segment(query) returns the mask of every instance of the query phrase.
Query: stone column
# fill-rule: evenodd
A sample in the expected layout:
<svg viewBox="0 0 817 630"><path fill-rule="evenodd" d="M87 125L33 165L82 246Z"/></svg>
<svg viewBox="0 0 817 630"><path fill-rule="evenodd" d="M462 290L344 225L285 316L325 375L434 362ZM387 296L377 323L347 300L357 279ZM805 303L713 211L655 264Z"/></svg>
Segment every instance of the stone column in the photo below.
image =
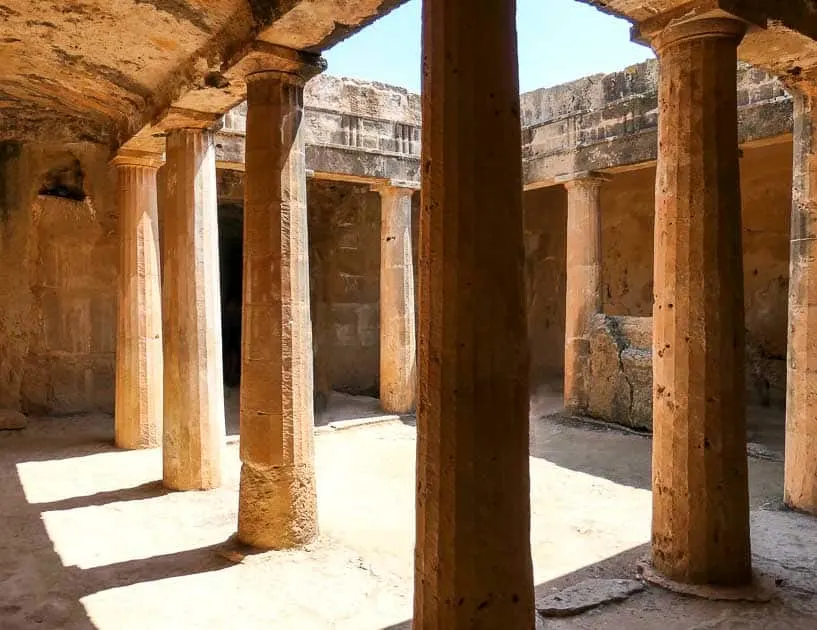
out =
<svg viewBox="0 0 817 630"><path fill-rule="evenodd" d="M409 413L414 409L416 380L416 348L414 274L412 250L412 199L415 188L405 185L393 184L376 187L381 200L380 329L380 397L383 410L393 413Z"/></svg>
<svg viewBox="0 0 817 630"><path fill-rule="evenodd" d="M744 307L741 230L741 203L738 158L736 79L737 47L745 31L745 23L731 18L700 18L671 24L651 38L659 59L659 119L656 194L653 335L654 410L652 562L656 570L679 582L737 586L751 580L745 412Z"/></svg>
<svg viewBox="0 0 817 630"><path fill-rule="evenodd" d="M461 0L439 0L424 3L423 44L422 208L420 221L419 280L419 368L414 627L426 630L462 630L474 628L534 628L534 616L530 538L529 436L529 365L525 291L519 93L514 1L465 3Z"/></svg>
<svg viewBox="0 0 817 630"><path fill-rule="evenodd" d="M248 74L244 227L244 298L243 302L240 454L242 462L239 499L238 536L243 542L262 548L287 548L310 542L318 532L313 440L313 358L310 298L304 134L302 129L304 80L320 67L318 56L313 65L305 64L297 72L261 71Z"/></svg>
<svg viewBox="0 0 817 630"><path fill-rule="evenodd" d="M225 429L220 310L220 296L215 155L212 132L205 129L172 129L167 136L162 258L163 270L164 388L164 485L177 490L209 489L220 486Z"/></svg>
<svg viewBox="0 0 817 630"><path fill-rule="evenodd" d="M794 98L794 163L793 198L791 229L788 328L788 352L784 499L788 506L817 515L817 128L814 123L817 112L817 92L814 85L802 83L791 91Z"/></svg>
<svg viewBox="0 0 817 630"><path fill-rule="evenodd" d="M600 189L607 177L599 173L580 173L572 176L564 182L568 195L566 264L565 374L564 379L564 404L566 409L576 414L585 414L588 410L590 378L589 370L590 354L590 327L593 315L602 312L602 286Z"/></svg>
<svg viewBox="0 0 817 630"><path fill-rule="evenodd" d="M158 447L161 443L162 430L163 378L161 292L157 199L157 170L162 164L161 155L122 151L113 159L117 174L117 206L119 214L120 264L119 275L115 402L115 443L119 448L134 449Z"/></svg>

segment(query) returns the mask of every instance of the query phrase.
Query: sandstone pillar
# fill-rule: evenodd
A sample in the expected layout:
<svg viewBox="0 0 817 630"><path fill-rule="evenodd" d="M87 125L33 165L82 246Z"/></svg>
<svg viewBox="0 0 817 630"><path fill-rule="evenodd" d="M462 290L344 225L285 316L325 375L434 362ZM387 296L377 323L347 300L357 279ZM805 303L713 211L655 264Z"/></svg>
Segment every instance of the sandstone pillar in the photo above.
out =
<svg viewBox="0 0 817 630"><path fill-rule="evenodd" d="M587 413L590 381L589 367L590 357L590 326L593 315L602 312L602 285L600 191L606 176L594 173L581 173L564 182L568 195L566 266L565 372L564 381L564 407L574 413L582 414Z"/></svg>
<svg viewBox="0 0 817 630"><path fill-rule="evenodd" d="M286 548L312 541L318 530L313 441L313 361L308 254L305 149L302 126L304 81L316 69L321 58L315 57L314 65L304 64L297 72L263 71L248 74L244 227L244 297L243 301L240 451L242 463L239 500L238 535L243 542L262 548Z"/></svg>
<svg viewBox="0 0 817 630"><path fill-rule="evenodd" d="M162 259L163 269L162 297L164 341L164 485L177 490L209 489L220 485L225 423L222 365L215 152L212 131L200 129L173 129L167 135Z"/></svg>
<svg viewBox="0 0 817 630"><path fill-rule="evenodd" d="M157 170L161 164L161 156L129 152L122 152L113 159L117 173L117 206L119 214L120 252L115 400L115 444L121 448L134 449L158 447L161 443L163 391L161 293L157 199Z"/></svg>
<svg viewBox="0 0 817 630"><path fill-rule="evenodd" d="M814 123L817 112L817 93L813 85L802 84L792 91L795 103L794 124L794 171L791 229L788 329L788 351L784 496L786 504L793 508L817 514L817 128Z"/></svg>
<svg viewBox="0 0 817 630"><path fill-rule="evenodd" d="M652 561L656 570L680 582L738 586L751 580L745 413L744 352L744 310L741 233L741 206L738 155L736 84L737 47L745 31L745 24L735 19L708 17L673 23L651 38L659 59L659 139L656 192L653 346L654 396Z"/></svg>
<svg viewBox="0 0 817 630"><path fill-rule="evenodd" d="M419 366L414 628L429 630L534 628L534 614L530 545L528 348L525 293L519 95L514 1L468 3L461 0L439 0L423 3L423 72L422 207L420 223Z"/></svg>
<svg viewBox="0 0 817 630"><path fill-rule="evenodd" d="M416 349L414 275L412 249L412 200L414 188L397 185L377 186L381 201L380 327L380 400L384 410L393 413L409 413L414 409L416 378Z"/></svg>

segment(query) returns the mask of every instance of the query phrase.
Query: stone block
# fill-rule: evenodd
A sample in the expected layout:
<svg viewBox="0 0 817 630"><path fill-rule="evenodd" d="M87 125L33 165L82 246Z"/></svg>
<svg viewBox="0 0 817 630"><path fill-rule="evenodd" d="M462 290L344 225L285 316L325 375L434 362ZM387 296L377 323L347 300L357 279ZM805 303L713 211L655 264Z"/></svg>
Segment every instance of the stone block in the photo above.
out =
<svg viewBox="0 0 817 630"><path fill-rule="evenodd" d="M590 341L590 361L589 416L637 429L652 430L652 403L651 318L627 317L617 317L605 315L596 315L592 327Z"/></svg>
<svg viewBox="0 0 817 630"><path fill-rule="evenodd" d="M643 590L644 586L640 581L629 579L588 579L563 590L540 599L536 603L536 608L539 614L545 617L563 617L576 615L604 604L623 601L632 595Z"/></svg>

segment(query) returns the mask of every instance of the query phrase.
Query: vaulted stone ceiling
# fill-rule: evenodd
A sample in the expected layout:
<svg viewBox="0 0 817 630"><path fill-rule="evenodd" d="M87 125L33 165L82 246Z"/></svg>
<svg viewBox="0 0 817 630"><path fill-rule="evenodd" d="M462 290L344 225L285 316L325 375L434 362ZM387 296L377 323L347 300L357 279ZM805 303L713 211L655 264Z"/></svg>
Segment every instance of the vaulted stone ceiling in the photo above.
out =
<svg viewBox="0 0 817 630"><path fill-rule="evenodd" d="M199 98L185 97L186 102L209 107L206 111L219 112L243 97L243 82L230 82L224 75L233 59L254 39L315 52L326 49L405 1L395 0L167 0L0 0L0 140L33 138L92 139L119 145L190 92L200 92Z"/></svg>

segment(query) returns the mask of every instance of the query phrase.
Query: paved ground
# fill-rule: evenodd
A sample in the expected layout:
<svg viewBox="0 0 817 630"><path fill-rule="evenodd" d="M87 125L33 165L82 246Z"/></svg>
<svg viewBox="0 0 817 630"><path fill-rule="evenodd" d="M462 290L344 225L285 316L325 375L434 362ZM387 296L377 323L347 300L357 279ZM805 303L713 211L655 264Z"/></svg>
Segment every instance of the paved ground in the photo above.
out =
<svg viewBox="0 0 817 630"><path fill-rule="evenodd" d="M169 493L162 488L160 451L122 452L111 448L111 418L103 416L32 421L24 432L0 433L0 629L59 628L74 630L253 629L257 628L379 630L408 628L411 611L415 429L410 422L396 421L346 430L332 429L349 414L378 415L374 403L335 398L316 438L321 538L306 550L241 556L229 539L235 528L239 464L236 437L228 438L225 487L207 493ZM532 544L537 592L540 596L589 576L632 577L636 561L646 553L650 514L649 474L650 442L646 437L568 421L536 419L532 421ZM676 596L651 587L629 599L568 620L543 620L540 627L589 629L816 628L817 617L817 520L779 511L782 474L780 461L750 460L756 565L782 581L777 601L761 605L715 603ZM558 397L542 396L534 404L537 417L558 408Z"/></svg>

